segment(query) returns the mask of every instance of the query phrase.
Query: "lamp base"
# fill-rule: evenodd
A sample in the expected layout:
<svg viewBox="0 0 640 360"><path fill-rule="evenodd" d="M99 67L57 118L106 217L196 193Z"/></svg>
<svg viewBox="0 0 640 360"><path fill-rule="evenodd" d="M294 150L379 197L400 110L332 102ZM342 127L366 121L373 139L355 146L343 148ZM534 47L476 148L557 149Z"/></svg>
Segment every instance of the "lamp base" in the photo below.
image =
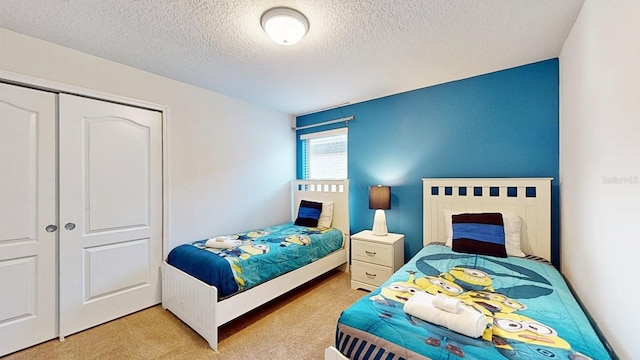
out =
<svg viewBox="0 0 640 360"><path fill-rule="evenodd" d="M386 220L386 216L384 210L378 209L375 212L373 225L372 234L378 236L385 236L388 234Z"/></svg>

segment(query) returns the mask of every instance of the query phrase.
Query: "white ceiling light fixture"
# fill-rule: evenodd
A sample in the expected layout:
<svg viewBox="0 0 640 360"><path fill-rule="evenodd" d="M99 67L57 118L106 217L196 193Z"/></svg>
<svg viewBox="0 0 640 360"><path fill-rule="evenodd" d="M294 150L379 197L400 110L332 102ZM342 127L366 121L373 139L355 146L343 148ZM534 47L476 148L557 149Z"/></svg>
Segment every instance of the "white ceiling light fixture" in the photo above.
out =
<svg viewBox="0 0 640 360"><path fill-rule="evenodd" d="M309 21L302 13L294 9L285 7L277 7L268 10L261 16L261 23L262 27L272 40L281 45L293 45L299 42L309 30Z"/></svg>

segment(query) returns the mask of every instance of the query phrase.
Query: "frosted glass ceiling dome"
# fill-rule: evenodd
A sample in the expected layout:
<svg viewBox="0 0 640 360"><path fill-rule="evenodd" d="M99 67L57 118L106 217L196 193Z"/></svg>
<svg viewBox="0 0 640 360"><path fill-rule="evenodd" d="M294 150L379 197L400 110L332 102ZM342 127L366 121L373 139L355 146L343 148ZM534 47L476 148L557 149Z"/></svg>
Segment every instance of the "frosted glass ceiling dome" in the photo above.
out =
<svg viewBox="0 0 640 360"><path fill-rule="evenodd" d="M284 7L277 7L268 10L261 16L261 23L262 27L272 40L281 45L293 45L299 42L309 30L309 21L303 14L296 10Z"/></svg>

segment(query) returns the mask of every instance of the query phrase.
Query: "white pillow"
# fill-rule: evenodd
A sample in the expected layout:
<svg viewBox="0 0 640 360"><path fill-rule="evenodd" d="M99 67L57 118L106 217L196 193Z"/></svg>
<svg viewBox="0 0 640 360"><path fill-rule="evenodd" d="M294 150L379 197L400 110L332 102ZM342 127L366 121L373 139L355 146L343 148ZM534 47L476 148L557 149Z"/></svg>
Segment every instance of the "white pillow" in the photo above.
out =
<svg viewBox="0 0 640 360"><path fill-rule="evenodd" d="M334 203L332 202L322 202L322 209L318 223L317 227L321 229L323 229L330 228L332 223Z"/></svg>
<svg viewBox="0 0 640 360"><path fill-rule="evenodd" d="M457 215L463 213L465 213L465 211L454 211L446 209L443 209L444 221L444 228L446 232L446 241L445 245L448 247L452 247L452 238L453 234L452 223L452 215Z"/></svg>
<svg viewBox="0 0 640 360"><path fill-rule="evenodd" d="M509 256L522 257L526 256L521 249L521 237L522 219L514 212L502 212L505 231L505 239L507 255Z"/></svg>
<svg viewBox="0 0 640 360"><path fill-rule="evenodd" d="M505 234L505 243L506 251L508 256L524 257L526 256L521 249L521 235L522 219L514 212L501 212L503 218ZM451 247L452 243L453 230L452 229L452 215L455 215L465 213L470 213L467 211L455 211L444 209L443 212L444 215L445 229L447 233L446 246Z"/></svg>

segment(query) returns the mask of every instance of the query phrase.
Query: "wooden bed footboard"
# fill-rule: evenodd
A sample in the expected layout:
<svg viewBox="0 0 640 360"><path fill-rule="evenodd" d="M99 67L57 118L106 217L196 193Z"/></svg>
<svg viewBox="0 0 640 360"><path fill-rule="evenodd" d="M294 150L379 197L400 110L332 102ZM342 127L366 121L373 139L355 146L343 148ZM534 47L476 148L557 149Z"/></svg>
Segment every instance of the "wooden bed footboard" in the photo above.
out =
<svg viewBox="0 0 640 360"><path fill-rule="evenodd" d="M324 356L324 360L350 360L341 353L333 346L330 346L325 349Z"/></svg>
<svg viewBox="0 0 640 360"><path fill-rule="evenodd" d="M163 261L162 270L162 307L170 311L188 325L208 342L212 349L217 351L218 335L216 320L216 307L218 295L217 288L209 285L177 269Z"/></svg>

